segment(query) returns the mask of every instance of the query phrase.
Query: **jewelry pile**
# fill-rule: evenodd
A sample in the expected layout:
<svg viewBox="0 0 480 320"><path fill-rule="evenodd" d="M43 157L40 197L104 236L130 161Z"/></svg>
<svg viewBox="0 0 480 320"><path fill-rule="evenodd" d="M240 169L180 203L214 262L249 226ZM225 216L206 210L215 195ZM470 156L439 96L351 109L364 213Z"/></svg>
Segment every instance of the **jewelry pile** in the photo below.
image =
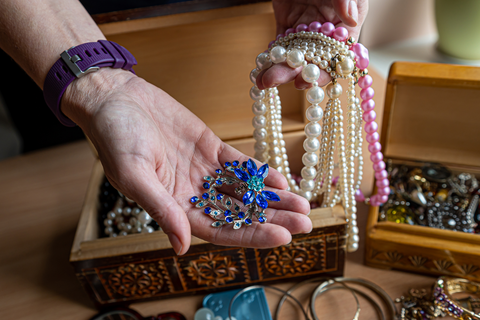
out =
<svg viewBox="0 0 480 320"><path fill-rule="evenodd" d="M255 158L268 164L283 174L287 178L290 190L310 200L319 202L323 198L322 207L332 206L341 203L346 210L348 225L347 251L355 251L358 247L359 238L356 220L356 202L365 200L359 189L363 173L362 140L361 128L365 120L366 137L377 181L378 193L367 200L372 206L377 206L387 201L390 190L380 145L373 98L372 79L368 74L367 67L369 63L368 50L352 38L348 38L348 31L342 27L337 28L331 23L312 22L309 26L302 24L279 35L266 52L259 54L256 59L257 67L250 72L250 79L254 85L250 91L250 97L255 101L252 108L254 115L253 121L255 144ZM256 86L256 78L261 71L270 68L273 64L286 63L292 68L304 67L301 73L304 80L313 85L306 93L306 98L312 104L306 111L306 118L310 121L305 127L306 139L303 144L305 152L302 158L304 167L301 171L302 179L299 186L292 177L282 132L281 104L277 88L261 90ZM344 90L338 82L339 78L348 81L346 92L348 98L347 113L347 129L343 128L343 112L339 98ZM321 70L327 72L333 80L326 87L326 92L329 99L324 110L319 105L324 99L324 90L317 85ZM355 87L357 83L361 89L360 96L363 101L356 97ZM337 166L340 172L338 181L334 181L334 170Z"/></svg>
<svg viewBox="0 0 480 320"><path fill-rule="evenodd" d="M121 194L105 179L100 189L99 199L100 203L100 208L98 216L99 231L100 231L99 237L110 237L125 236L129 234L142 233L150 233L154 231L160 230L159 225L151 218L149 214L134 202L128 199Z"/></svg>
<svg viewBox="0 0 480 320"><path fill-rule="evenodd" d="M479 184L474 174L466 173L454 174L446 168L436 164L423 163L393 164L389 160L388 165L388 171L390 178L391 193L386 204L380 208L379 220L410 224L470 233L477 232L476 214L479 208Z"/></svg>

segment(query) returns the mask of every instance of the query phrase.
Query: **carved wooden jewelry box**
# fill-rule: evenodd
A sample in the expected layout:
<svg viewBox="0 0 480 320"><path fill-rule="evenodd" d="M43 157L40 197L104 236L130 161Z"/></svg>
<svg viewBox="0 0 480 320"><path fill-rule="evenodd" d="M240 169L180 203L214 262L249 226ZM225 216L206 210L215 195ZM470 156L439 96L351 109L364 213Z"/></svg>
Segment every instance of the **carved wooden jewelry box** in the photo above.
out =
<svg viewBox="0 0 480 320"><path fill-rule="evenodd" d="M480 94L480 68L454 65L398 62L391 67L387 86L381 141L386 159L390 159L394 163L400 163L411 160L442 164L453 172L468 172L478 176L480 172L480 110L478 101ZM379 207L371 207L367 227L366 252L366 264L373 267L399 269L428 274L456 276L478 281L480 277L480 234L438 229L430 227L385 221L379 222Z"/></svg>
<svg viewBox="0 0 480 320"><path fill-rule="evenodd" d="M190 294L201 294L213 291L231 289L259 283L298 279L321 275L338 276L343 274L345 255L345 217L342 207L312 210L310 215L314 228L311 234L295 236L291 244L281 247L263 250L217 246L193 237L191 249L183 256L176 256L163 232L157 232L112 238L99 238L97 214L99 205L98 195L104 176L101 164L98 160L94 167L70 257L78 278L97 307L114 304L127 304L137 301L174 297ZM100 26L110 40L115 41L128 48L138 61L137 74L166 91L202 119L221 138L249 156L253 156L253 150L251 101L248 94L251 85L249 75L256 55L263 50L274 36L274 21L270 2L253 5L113 23ZM300 170L305 120L304 95L292 86L283 86L281 90L282 98L284 134L292 170Z"/></svg>

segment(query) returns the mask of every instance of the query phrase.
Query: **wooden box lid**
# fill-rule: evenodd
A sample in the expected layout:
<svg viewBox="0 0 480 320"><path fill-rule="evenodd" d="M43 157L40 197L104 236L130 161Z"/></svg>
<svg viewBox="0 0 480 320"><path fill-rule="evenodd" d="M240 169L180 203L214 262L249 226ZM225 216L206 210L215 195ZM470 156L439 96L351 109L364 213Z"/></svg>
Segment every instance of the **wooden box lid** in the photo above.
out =
<svg viewBox="0 0 480 320"><path fill-rule="evenodd" d="M382 129L381 143L383 147L385 157L389 158L438 162L445 164L480 167L480 68L465 66L441 64L401 62L396 62L391 67L388 80Z"/></svg>

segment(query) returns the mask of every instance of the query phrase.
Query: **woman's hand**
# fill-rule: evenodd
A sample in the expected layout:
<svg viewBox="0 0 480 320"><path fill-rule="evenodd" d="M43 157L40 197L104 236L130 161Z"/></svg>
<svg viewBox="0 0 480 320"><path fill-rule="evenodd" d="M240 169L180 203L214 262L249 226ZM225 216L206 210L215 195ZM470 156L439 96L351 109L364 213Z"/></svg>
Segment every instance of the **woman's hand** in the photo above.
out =
<svg viewBox="0 0 480 320"><path fill-rule="evenodd" d="M211 228L212 219L191 204L189 200L192 196L201 194L202 177L211 174L225 162L235 160L244 161L249 158L221 141L200 119L163 91L127 71L116 69L104 68L99 71L77 80L69 87L62 100L62 111L81 127L96 147L107 177L114 187L143 207L159 224L168 236L174 250L179 254L183 254L189 249L191 234L215 244L223 245L264 248L288 244L291 240L291 234L308 233L312 228L311 220L306 216L310 210L309 203L301 197L286 191L287 182L281 174L272 169L265 182L268 187L279 195L282 201L273 204L266 211L269 223L261 225L257 223L235 230L230 226Z"/></svg>
<svg viewBox="0 0 480 320"><path fill-rule="evenodd" d="M277 26L277 34L282 34L289 28L294 28L300 24L304 24L309 25L312 21L317 21L321 23L329 22L333 23L336 27L344 27L348 30L349 35L357 39L368 11L368 0L294 0L273 0L273 5ZM257 77L257 86L261 89L275 87L294 80L297 89L306 89L312 85L306 82L300 75L302 67L294 69L290 68L286 63L282 63L274 65L270 68L261 72ZM325 85L332 79L325 71L321 70L321 75L318 82L321 87Z"/></svg>

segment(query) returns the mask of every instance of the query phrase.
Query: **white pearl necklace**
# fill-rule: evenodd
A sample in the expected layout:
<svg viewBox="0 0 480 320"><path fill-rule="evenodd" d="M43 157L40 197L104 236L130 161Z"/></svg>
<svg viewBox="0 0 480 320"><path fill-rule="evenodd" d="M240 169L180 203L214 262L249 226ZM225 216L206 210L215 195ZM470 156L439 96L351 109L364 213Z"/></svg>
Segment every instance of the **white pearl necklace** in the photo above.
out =
<svg viewBox="0 0 480 320"><path fill-rule="evenodd" d="M356 55L350 48L353 42L350 38L346 43L334 39L319 32L302 32L291 33L278 39L267 52L258 55L256 60L257 68L251 71L250 78L254 85L250 91L250 97L255 101L252 108L254 115L253 121L255 144L255 158L262 162L266 162L281 173L287 178L290 190L304 197L310 201L319 201L323 195L322 207L332 207L341 203L345 209L347 217L347 251L355 251L358 247L359 239L356 218L356 208L355 191L359 189L363 174L362 139L361 131L362 121L362 109L360 105L360 99L355 96L355 85L359 76L364 76L367 72L358 70L355 63ZM301 172L302 179L299 186L292 177L282 132L281 104L277 88L261 90L256 86L256 78L260 71L283 61L293 68L303 67L301 75L305 81L313 85L306 91L306 98L311 104L306 111L308 122L305 127L306 139L303 144L305 152L302 158L304 166ZM347 94L348 100L346 133L343 127L343 113L339 98L344 88L336 82L339 78L348 80ZM329 73L333 80L325 89L329 98L324 111L319 105L324 99L324 91L318 86L317 81L320 76L320 68ZM334 181L334 171L337 167L339 171L338 181ZM321 134L321 141L317 140Z"/></svg>

